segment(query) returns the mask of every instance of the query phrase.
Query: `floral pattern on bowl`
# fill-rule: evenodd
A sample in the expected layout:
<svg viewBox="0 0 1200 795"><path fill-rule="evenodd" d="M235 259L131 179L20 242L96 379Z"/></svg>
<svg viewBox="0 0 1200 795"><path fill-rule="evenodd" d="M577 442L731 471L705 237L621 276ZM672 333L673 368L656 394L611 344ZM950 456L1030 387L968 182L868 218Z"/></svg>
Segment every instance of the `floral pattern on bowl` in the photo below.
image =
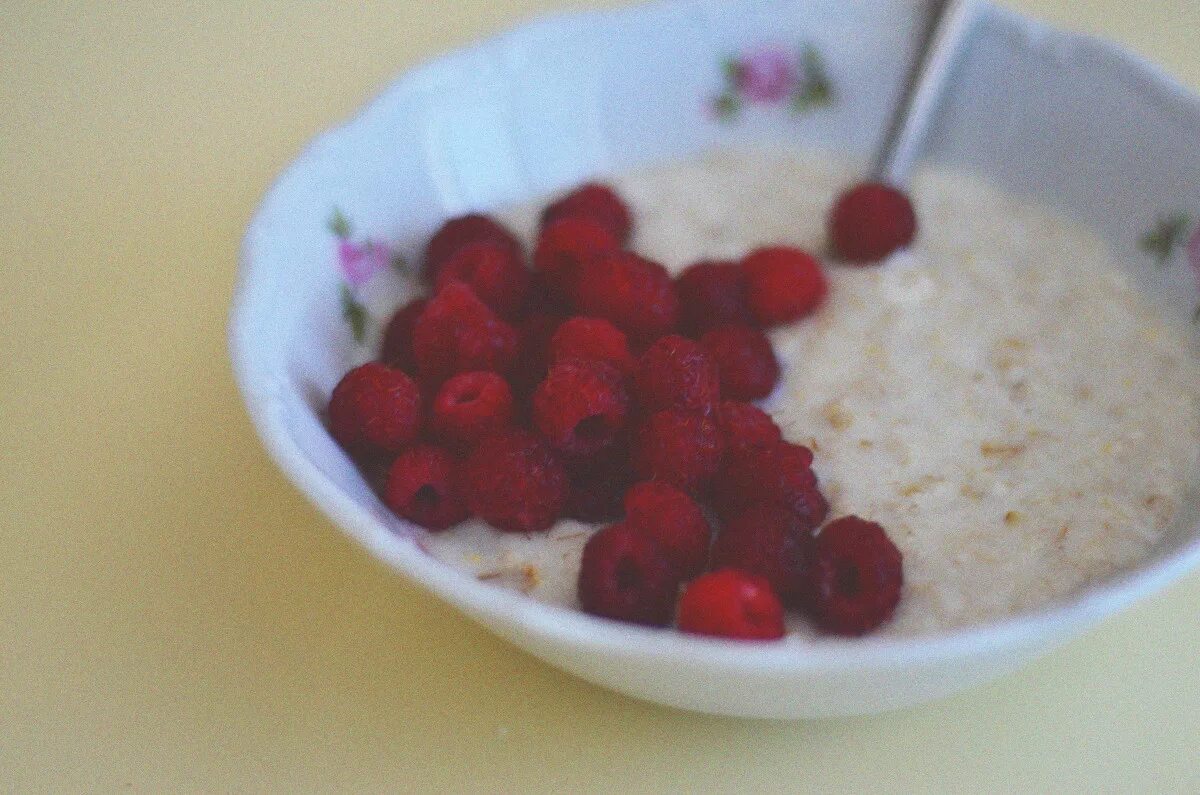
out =
<svg viewBox="0 0 1200 795"><path fill-rule="evenodd" d="M1184 253L1184 258L1194 277L1198 293L1200 290L1200 220L1182 212L1160 217L1150 229L1143 234L1139 241L1140 248L1155 259L1160 267L1168 267L1181 249ZM1200 322L1200 305L1193 315L1194 322Z"/></svg>
<svg viewBox="0 0 1200 795"><path fill-rule="evenodd" d="M811 45L805 45L798 52L780 45L768 44L759 46L740 56L727 58L722 65L725 78L725 89L711 100L711 108L714 115L722 121L730 121L736 118L747 104L774 106L786 104L793 113L805 113L833 103L834 93L819 51Z"/></svg>
<svg viewBox="0 0 1200 795"><path fill-rule="evenodd" d="M361 345L366 339L367 326L372 318L361 296L362 292L377 274L391 269L402 274L407 273L407 262L389 243L367 237L355 242L351 223L339 208L335 208L326 226L336 239L336 260L343 280L340 291L341 313L356 342Z"/></svg>

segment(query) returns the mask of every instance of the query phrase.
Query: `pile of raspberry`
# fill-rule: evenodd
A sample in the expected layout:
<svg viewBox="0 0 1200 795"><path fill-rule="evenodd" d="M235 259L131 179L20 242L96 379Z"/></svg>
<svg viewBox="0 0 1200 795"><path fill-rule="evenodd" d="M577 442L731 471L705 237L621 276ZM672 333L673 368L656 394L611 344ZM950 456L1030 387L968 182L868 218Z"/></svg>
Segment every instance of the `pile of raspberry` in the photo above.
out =
<svg viewBox="0 0 1200 795"><path fill-rule="evenodd" d="M476 516L502 532L545 532L563 517L604 524L584 546L577 596L585 612L618 620L731 638L772 639L784 636L784 608L802 612L827 633L860 635L891 619L903 581L901 555L881 526L852 515L830 521L809 448L786 441L772 418L752 402L769 396L780 379L780 365L764 330L799 321L819 309L828 291L822 262L803 250L781 246L759 248L738 261L699 261L673 279L663 266L630 250L633 221L626 203L607 185L589 183L556 200L543 211L530 269L518 238L491 217L474 213L447 221L427 243L422 271L430 292L399 309L386 328L380 360L352 369L335 387L327 409L331 434L353 456L395 514L435 532ZM842 195L828 217L832 247L847 262L875 262L911 241L917 224L906 196L886 186L865 183Z"/></svg>

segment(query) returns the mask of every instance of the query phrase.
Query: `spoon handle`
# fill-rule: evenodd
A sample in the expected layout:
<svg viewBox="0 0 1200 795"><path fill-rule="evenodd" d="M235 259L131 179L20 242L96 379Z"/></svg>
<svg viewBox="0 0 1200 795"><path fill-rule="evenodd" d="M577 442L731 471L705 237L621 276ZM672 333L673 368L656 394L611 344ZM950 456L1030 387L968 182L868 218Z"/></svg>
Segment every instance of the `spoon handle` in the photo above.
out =
<svg viewBox="0 0 1200 795"><path fill-rule="evenodd" d="M978 0L933 0L926 25L900 100L894 111L885 137L870 171L871 179L901 187L907 183L956 55L972 25L978 9Z"/></svg>

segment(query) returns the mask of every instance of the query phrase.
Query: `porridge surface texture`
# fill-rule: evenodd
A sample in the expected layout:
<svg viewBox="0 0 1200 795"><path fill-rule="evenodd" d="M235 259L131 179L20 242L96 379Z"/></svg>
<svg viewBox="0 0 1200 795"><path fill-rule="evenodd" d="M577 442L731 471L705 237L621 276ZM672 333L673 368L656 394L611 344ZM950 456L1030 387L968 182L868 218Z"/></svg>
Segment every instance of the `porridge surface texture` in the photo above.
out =
<svg viewBox="0 0 1200 795"><path fill-rule="evenodd" d="M875 267L829 266L830 298L815 315L771 335L784 370L779 387L765 404L790 440L811 446L833 517L853 513L883 525L904 554L906 585L896 616L878 635L922 634L982 622L1037 607L1138 560L1178 518L1182 503L1194 491L1200 443L1200 373L1189 329L1167 319L1131 285L1104 244L1086 230L962 175L924 172L912 188L921 229L914 247ZM857 172L846 163L813 154L727 151L611 178L635 212L635 249L677 271L702 258L738 258L759 245L790 244L821 252L827 207ZM579 554L593 526L563 520L550 533L527 537L500 533L475 520L422 542L439 559L544 601L574 606ZM501 218L527 237L535 229L541 201L507 211ZM811 634L802 618L791 618L792 640Z"/></svg>

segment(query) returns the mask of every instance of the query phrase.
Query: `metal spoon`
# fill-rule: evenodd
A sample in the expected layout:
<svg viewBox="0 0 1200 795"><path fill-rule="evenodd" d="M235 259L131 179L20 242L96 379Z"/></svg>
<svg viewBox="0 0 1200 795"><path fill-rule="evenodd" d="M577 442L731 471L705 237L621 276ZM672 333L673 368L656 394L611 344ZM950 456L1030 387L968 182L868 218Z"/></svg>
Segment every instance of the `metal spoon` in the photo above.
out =
<svg viewBox="0 0 1200 795"><path fill-rule="evenodd" d="M978 0L933 0L926 26L899 102L893 112L886 135L870 170L870 179L898 186L906 184L924 141L930 121L936 109L955 56L962 45L976 17L979 4Z"/></svg>

